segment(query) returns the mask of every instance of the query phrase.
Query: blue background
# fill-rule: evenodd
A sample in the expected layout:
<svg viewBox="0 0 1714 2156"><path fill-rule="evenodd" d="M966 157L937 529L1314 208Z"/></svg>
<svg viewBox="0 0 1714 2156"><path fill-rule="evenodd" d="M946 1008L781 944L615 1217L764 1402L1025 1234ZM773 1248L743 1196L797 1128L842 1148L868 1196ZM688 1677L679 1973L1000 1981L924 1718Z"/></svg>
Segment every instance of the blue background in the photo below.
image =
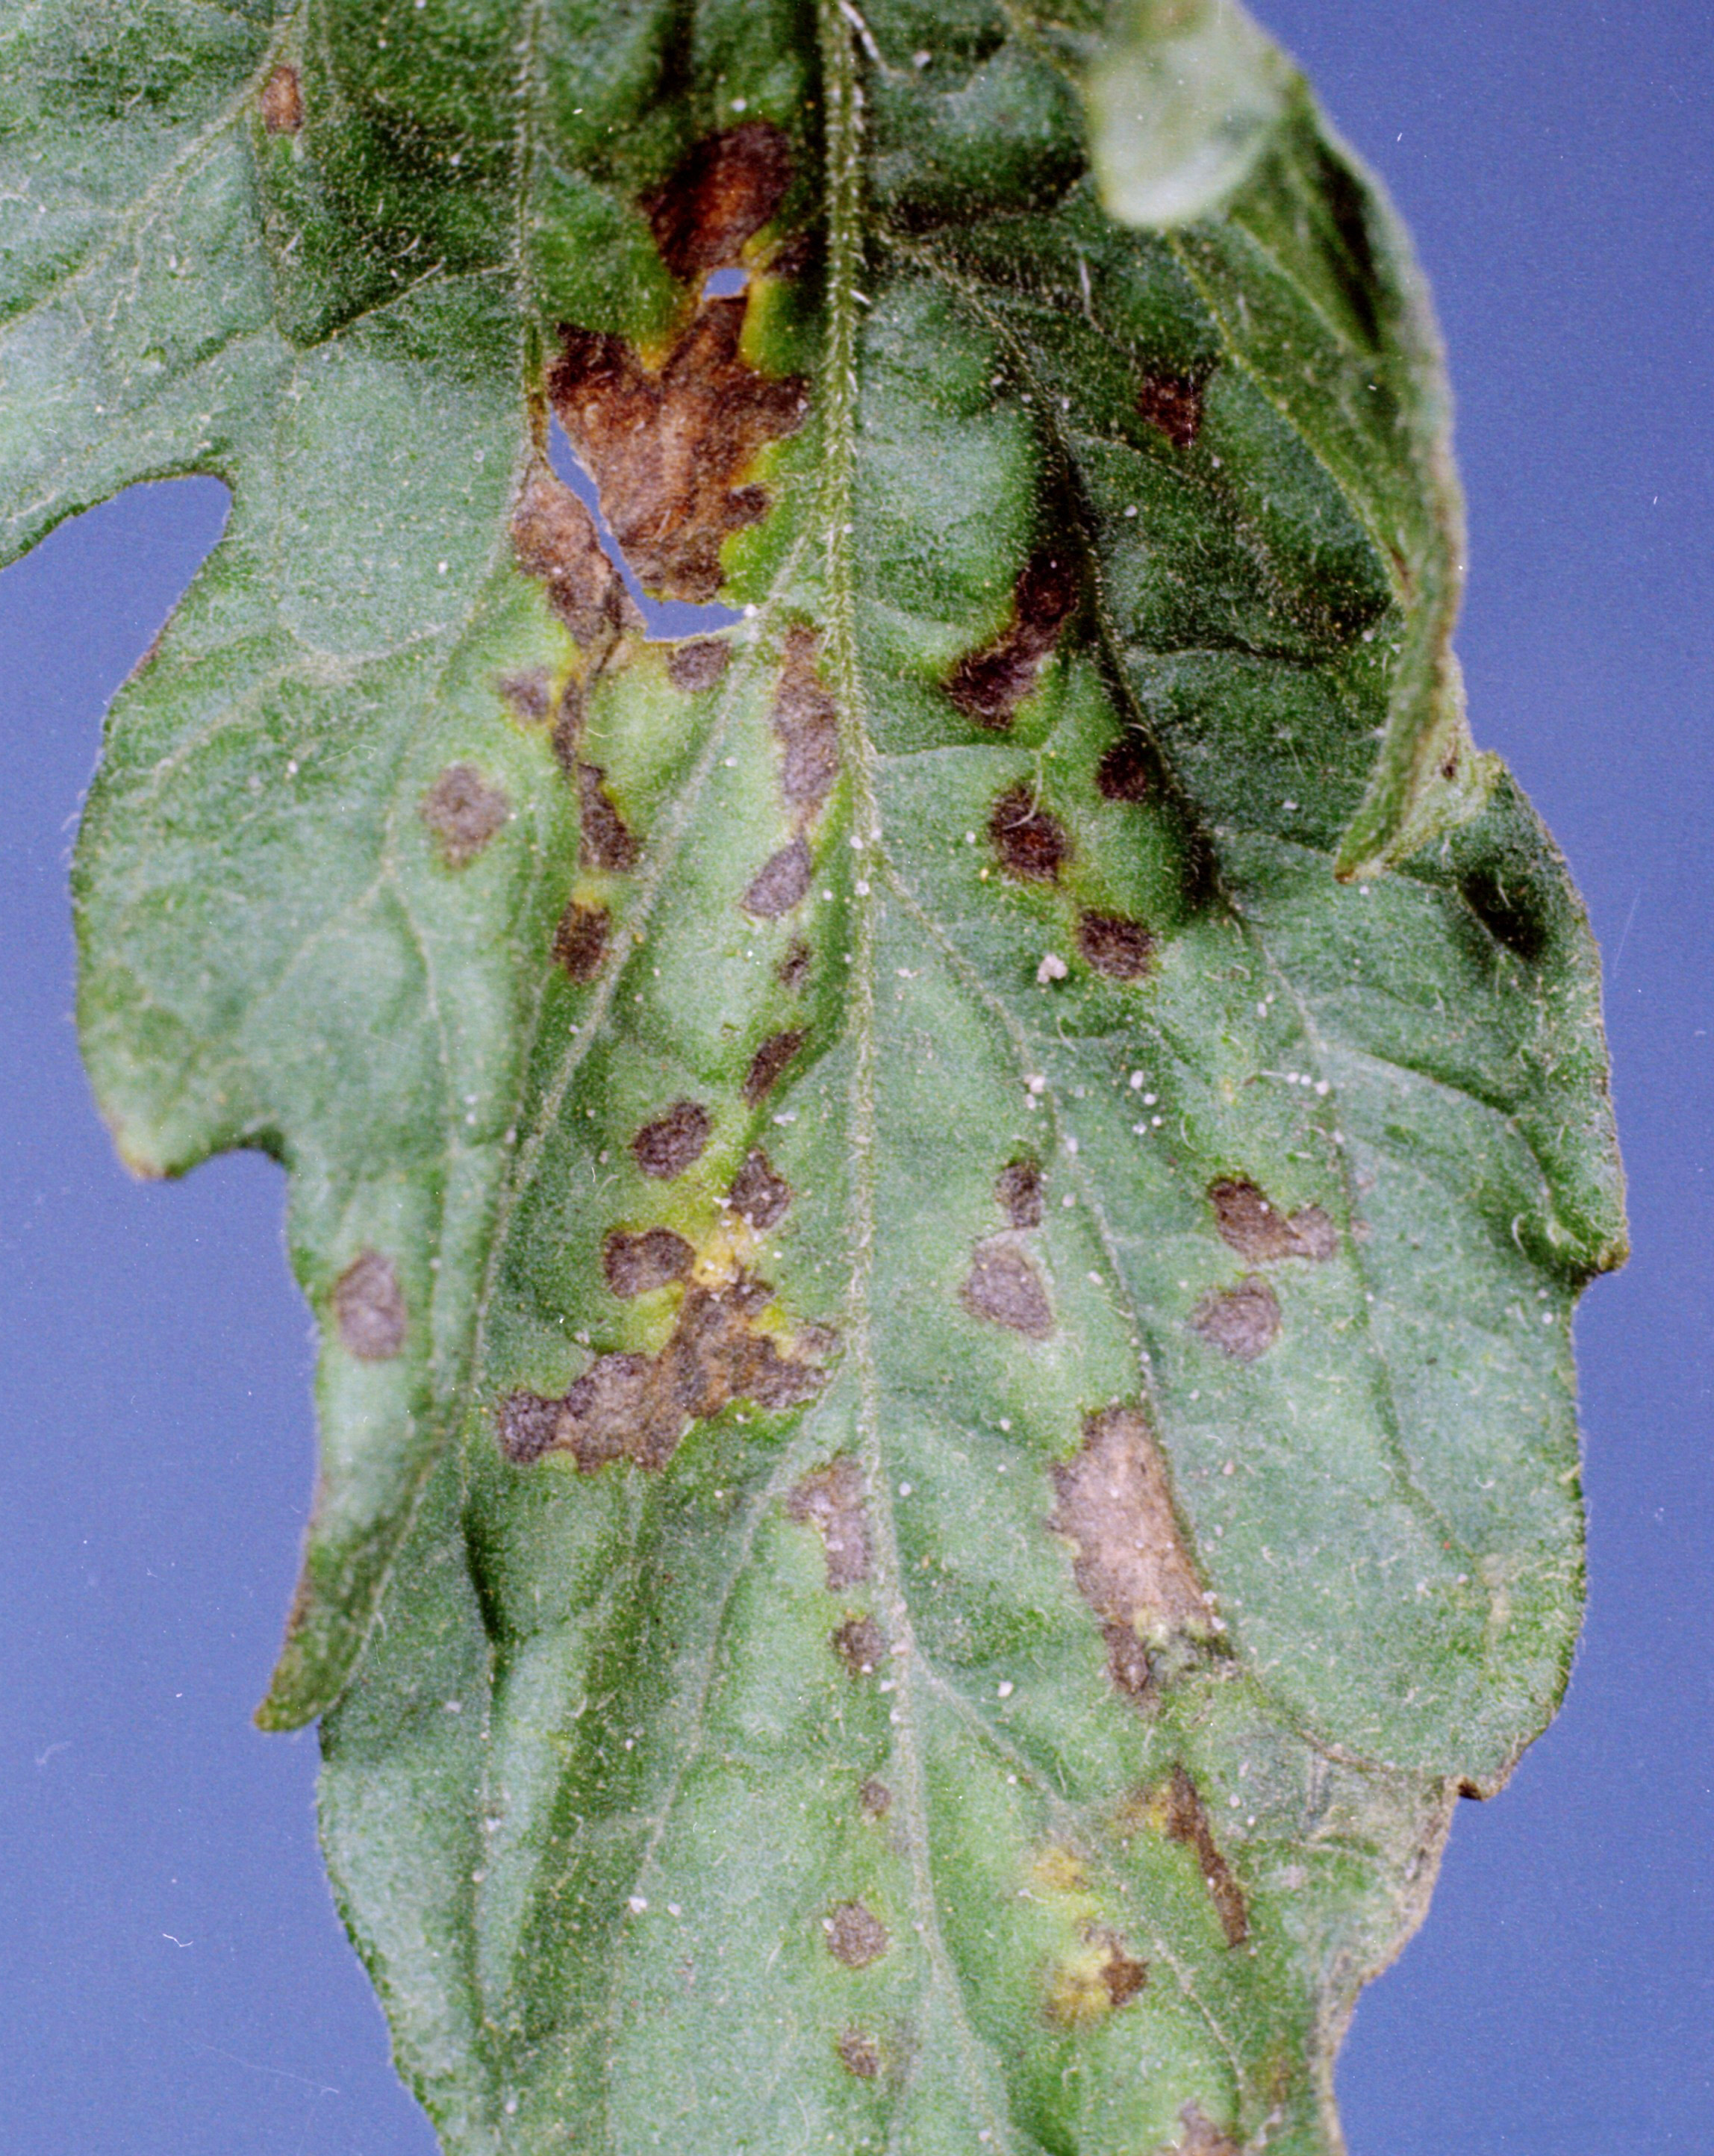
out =
<svg viewBox="0 0 1714 2156"><path fill-rule="evenodd" d="M1462 1806L1428 1927L1360 2006L1339 2076L1352 2156L1665 2156L1714 2148L1710 1698L1714 1643L1710 1426L1711 819L1711 280L1714 12L1698 5L1273 0L1260 11L1310 69L1337 121L1390 182L1432 275L1451 352L1474 543L1462 649L1478 741L1506 754L1568 850L1603 942L1636 1255L1588 1296L1578 1322L1591 1521L1592 1616L1564 1713L1496 1801ZM0 843L5 993L0 1006L0 1313L7 1372L0 1743L0 2146L30 2156L430 2156L433 2136L387 2066L384 2025L332 1911L313 1835L314 1737L262 1738L250 1727L290 1593L311 1473L308 1320L281 1261L280 1176L259 1158L221 1160L176 1187L138 1187L119 1171L91 1109L73 1043L65 862L105 706L220 529L224 495L212 481L144 488L65 527L0 580Z"/></svg>

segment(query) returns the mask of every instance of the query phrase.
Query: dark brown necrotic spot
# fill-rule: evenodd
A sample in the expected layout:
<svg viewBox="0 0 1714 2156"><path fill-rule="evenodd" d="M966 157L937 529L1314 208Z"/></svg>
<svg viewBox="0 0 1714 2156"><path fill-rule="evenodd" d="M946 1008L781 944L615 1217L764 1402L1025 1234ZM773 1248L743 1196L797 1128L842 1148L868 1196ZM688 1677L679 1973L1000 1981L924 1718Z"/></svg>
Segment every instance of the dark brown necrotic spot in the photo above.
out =
<svg viewBox="0 0 1714 2156"><path fill-rule="evenodd" d="M885 1638L872 1616L849 1618L831 1636L834 1652L853 1679L874 1674L881 1666L887 1654Z"/></svg>
<svg viewBox="0 0 1714 2156"><path fill-rule="evenodd" d="M813 968L813 954L808 944L801 938L794 938L779 964L777 977L782 987L791 993L801 993L808 985Z"/></svg>
<svg viewBox="0 0 1714 2156"><path fill-rule="evenodd" d="M863 1474L855 1460L844 1454L797 1483L785 1503L788 1518L814 1526L823 1540L827 1585L836 1593L860 1584L870 1576L870 1551L865 1505L865 1491Z"/></svg>
<svg viewBox="0 0 1714 2156"><path fill-rule="evenodd" d="M1177 1634L1204 1635L1209 1623L1207 1606L1180 1534L1159 1450L1141 1409L1117 1404L1086 1419L1080 1451L1052 1470L1056 1501L1049 1524L1074 1545L1074 1578L1080 1592L1101 1623L1111 1678L1119 1689L1138 1699L1150 1696L1152 1674L1145 1642L1162 1644Z"/></svg>
<svg viewBox="0 0 1714 2156"><path fill-rule="evenodd" d="M854 1969L867 1967L887 1952L890 1941L885 1926L860 1899L837 1905L822 1922L829 1953L845 1967Z"/></svg>
<svg viewBox="0 0 1714 2156"><path fill-rule="evenodd" d="M1021 1158L1009 1164L998 1178L995 1188L996 1198L1013 1229L1027 1229L1040 1226L1044 1215L1043 1181L1039 1163L1031 1158Z"/></svg>
<svg viewBox="0 0 1714 2156"><path fill-rule="evenodd" d="M547 668L537 667L512 673L500 677L497 685L500 695L516 716L528 723L539 724L547 719L552 700L552 681Z"/></svg>
<svg viewBox="0 0 1714 2156"><path fill-rule="evenodd" d="M838 706L815 673L819 639L813 631L798 626L788 636L783 669L770 715L772 727L781 746L781 791L788 805L810 816L819 810L832 790L839 774Z"/></svg>
<svg viewBox="0 0 1714 2156"><path fill-rule="evenodd" d="M644 368L633 349L616 336L564 326L562 353L549 377L552 403L572 444L593 476L618 544L644 585L660 597L695 601L713 599L721 583L720 547L727 535L757 521L768 509L767 490L742 477L765 444L796 432L807 408L807 386L802 377L765 377L743 361L739 350L746 304L742 297L706 300L656 372Z"/></svg>
<svg viewBox="0 0 1714 2156"><path fill-rule="evenodd" d="M1005 790L996 798L988 823L988 834L1004 872L1020 880L1055 882L1071 851L1070 838L1060 819L1039 806L1029 787L1021 783Z"/></svg>
<svg viewBox="0 0 1714 2156"><path fill-rule="evenodd" d="M586 983L596 978L606 957L610 931L610 916L607 908L572 901L568 905L557 928L552 949L553 958L573 983Z"/></svg>
<svg viewBox="0 0 1714 2156"><path fill-rule="evenodd" d="M808 844L801 836L772 856L752 880L741 901L743 911L759 919L776 919L795 908L808 892L813 864Z"/></svg>
<svg viewBox="0 0 1714 2156"><path fill-rule="evenodd" d="M526 1465L538 1459L553 1445L562 1402L521 1390L508 1396L500 1403L498 1417L498 1440L503 1455L516 1464Z"/></svg>
<svg viewBox="0 0 1714 2156"><path fill-rule="evenodd" d="M745 244L773 217L791 182L793 166L789 141L782 131L766 121L753 121L709 137L695 145L663 186L643 203L659 253L675 278L686 281L736 262Z"/></svg>
<svg viewBox="0 0 1714 2156"><path fill-rule="evenodd" d="M1246 1179L1225 1179L1211 1184L1209 1194L1220 1237L1240 1256L1252 1263L1296 1258L1321 1262L1336 1255L1338 1239L1333 1223L1320 1207L1308 1206L1287 1217L1274 1206L1259 1186Z"/></svg>
<svg viewBox="0 0 1714 2156"><path fill-rule="evenodd" d="M1198 2105L1192 2101L1181 2107L1180 2118L1185 2133L1172 2149L1161 2152L1161 2156L1243 2156L1239 2143L1214 2125Z"/></svg>
<svg viewBox="0 0 1714 2156"><path fill-rule="evenodd" d="M367 1362L394 1359L403 1349L408 1317L396 1270L392 1260L372 1249L366 1249L347 1266L335 1285L331 1302L340 1341L351 1354Z"/></svg>
<svg viewBox="0 0 1714 2156"><path fill-rule="evenodd" d="M689 1277L695 1255L689 1242L668 1228L656 1227L637 1233L616 1230L607 1235L603 1247L603 1269L608 1287L617 1296L629 1300L655 1291L670 1283Z"/></svg>
<svg viewBox="0 0 1714 2156"><path fill-rule="evenodd" d="M730 1205L758 1233L774 1226L783 1218L792 1202L792 1187L774 1171L765 1152L759 1148L751 1150L735 1177L728 1194Z"/></svg>
<svg viewBox="0 0 1714 2156"><path fill-rule="evenodd" d="M1026 566L1014 588L1014 621L993 644L961 660L947 682L947 692L956 706L978 725L1003 730L1010 726L1018 707L1033 690L1042 665L1054 649L1064 624L1075 609L1080 593L1071 563L1057 552L1042 552Z"/></svg>
<svg viewBox="0 0 1714 2156"><path fill-rule="evenodd" d="M1110 746L1104 752L1097 766L1096 779L1098 789L1104 798L1116 802L1137 803L1147 798L1151 785L1151 760L1145 745L1135 736L1128 735Z"/></svg>
<svg viewBox="0 0 1714 2156"><path fill-rule="evenodd" d="M510 535L519 569L545 583L551 603L577 641L587 650L604 648L624 629L643 625L601 543L588 511L575 494L539 459L530 465L513 510Z"/></svg>
<svg viewBox="0 0 1714 2156"><path fill-rule="evenodd" d="M449 867L459 868L475 858L507 821L511 809L506 794L487 783L475 766L459 762L444 770L422 799L418 813L438 841L442 858Z"/></svg>
<svg viewBox="0 0 1714 2156"><path fill-rule="evenodd" d="M860 1807L865 1817L873 1821L886 1817L890 1810L893 1800L891 1790L878 1779L871 1777L865 1779L860 1789L859 1795Z"/></svg>
<svg viewBox="0 0 1714 2156"><path fill-rule="evenodd" d="M639 1129L632 1140L632 1150L640 1169L645 1175L665 1181L681 1174L700 1158L712 1133L712 1121L708 1111L699 1103L680 1099L658 1118Z"/></svg>
<svg viewBox="0 0 1714 2156"><path fill-rule="evenodd" d="M1011 1241L998 1237L976 1245L970 1270L960 1291L961 1301L972 1316L1035 1339L1046 1338L1054 1327L1051 1308L1044 1284L1029 1257Z"/></svg>
<svg viewBox="0 0 1714 2156"><path fill-rule="evenodd" d="M1211 1291L1199 1301L1190 1320L1193 1329L1234 1360L1246 1363L1256 1360L1272 1346L1281 1331L1281 1313L1274 1290L1265 1280L1250 1276L1229 1290Z"/></svg>
<svg viewBox="0 0 1714 2156"><path fill-rule="evenodd" d="M1152 372L1142 379L1136 405L1139 414L1179 448L1187 448L1195 441L1203 419L1203 391L1193 379Z"/></svg>
<svg viewBox="0 0 1714 2156"><path fill-rule="evenodd" d="M1103 1928L1091 1933L1091 1943L1105 1949L1100 1969L1101 1979L1111 2006L1116 2009L1128 2004L1144 1989L1148 1976L1147 1964L1131 1955L1119 1935Z"/></svg>
<svg viewBox="0 0 1714 2156"><path fill-rule="evenodd" d="M621 1458L651 1471L664 1467L693 1423L711 1418L737 1399L780 1411L803 1404L822 1389L827 1372L799 1353L811 1336L807 1331L783 1355L774 1337L757 1330L756 1321L773 1295L767 1283L744 1276L717 1289L691 1287L680 1306L672 1335L659 1354L612 1353L599 1355L560 1400L516 1393L500 1408L498 1434L501 1449L513 1460L525 1462L550 1450L567 1452L586 1474Z"/></svg>
<svg viewBox="0 0 1714 2156"><path fill-rule="evenodd" d="M743 1099L752 1106L758 1105L769 1093L802 1047L807 1036L802 1029L790 1029L773 1034L762 1043L752 1060L742 1085Z"/></svg>
<svg viewBox="0 0 1714 2156"><path fill-rule="evenodd" d="M259 110L268 134L297 134L303 126L304 116L300 74L296 67L283 63L272 70L260 93Z"/></svg>
<svg viewBox="0 0 1714 2156"><path fill-rule="evenodd" d="M678 644L670 649L666 660L669 677L674 685L685 693L698 693L714 686L724 675L731 657L729 644L719 639L705 638Z"/></svg>
<svg viewBox="0 0 1714 2156"><path fill-rule="evenodd" d="M847 2029L838 2037L836 2048L842 2066L855 2077L866 2081L876 2079L882 2070L880 2048L873 2038L854 2029Z"/></svg>
<svg viewBox="0 0 1714 2156"><path fill-rule="evenodd" d="M580 817L583 864L595 870L621 873L634 868L639 852L636 840L605 789L603 769L581 762L576 768L580 793Z"/></svg>
<svg viewBox="0 0 1714 2156"><path fill-rule="evenodd" d="M1096 971L1110 978L1131 982L1143 978L1151 968L1155 939L1142 924L1123 916L1085 911L1079 918L1078 942L1080 953Z"/></svg>
<svg viewBox="0 0 1714 2156"><path fill-rule="evenodd" d="M1249 1933L1246 1903L1244 1892L1215 1842L1207 1808L1189 1773L1181 1765L1174 1768L1161 1795L1165 1826L1168 1837L1193 1849L1222 1926L1229 1948L1243 1943Z"/></svg>

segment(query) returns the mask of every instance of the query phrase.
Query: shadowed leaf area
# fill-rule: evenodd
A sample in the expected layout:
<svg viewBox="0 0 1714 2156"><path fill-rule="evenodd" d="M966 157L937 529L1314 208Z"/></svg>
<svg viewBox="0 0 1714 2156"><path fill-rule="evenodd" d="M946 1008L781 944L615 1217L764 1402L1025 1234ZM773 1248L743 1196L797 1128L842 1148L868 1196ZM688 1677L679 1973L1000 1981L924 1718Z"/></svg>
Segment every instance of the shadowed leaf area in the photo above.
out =
<svg viewBox="0 0 1714 2156"><path fill-rule="evenodd" d="M1496 1788L1562 1691L1581 1604L1571 1306L1624 1247L1593 950L1561 860L1503 768L1471 747L1450 645L1461 543L1435 335L1399 228L1286 62L1227 5L1005 11L985 0L314 1L300 8L48 0L0 30L0 502L8 556L134 479L208 471L231 489L227 532L113 712L74 870L85 1055L125 1159L151 1174L254 1145L290 1169L290 1261L321 1321L321 1474L267 1727L323 1719L322 1833L343 1912L390 2014L399 2063L454 2155L1332 2156L1333 2054L1356 1993L1423 1915L1455 1791ZM557 420L648 592L735 609L716 633L654 641L547 450Z"/></svg>

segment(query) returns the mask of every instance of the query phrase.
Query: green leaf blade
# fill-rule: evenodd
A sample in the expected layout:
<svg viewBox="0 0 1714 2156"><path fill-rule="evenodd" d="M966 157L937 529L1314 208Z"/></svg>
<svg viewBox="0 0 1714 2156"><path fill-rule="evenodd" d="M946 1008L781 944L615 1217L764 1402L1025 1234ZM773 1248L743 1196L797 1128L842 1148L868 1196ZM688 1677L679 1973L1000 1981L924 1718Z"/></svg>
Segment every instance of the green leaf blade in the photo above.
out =
<svg viewBox="0 0 1714 2156"><path fill-rule="evenodd" d="M78 865L85 1050L126 1158L169 1173L225 1145L265 1145L292 1169L291 1257L322 1325L323 1481L269 1725L324 1717L323 1833L346 1917L390 2009L402 2066L456 2151L957 2148L1202 2156L1337 2148L1331 2062L1355 1991L1419 1921L1456 1789L1497 1787L1563 1686L1582 1578L1568 1318L1578 1288L1624 1252L1593 947L1561 862L1509 778L1470 749L1449 643L1462 552L1434 333L1391 214L1291 79L1194 223L1140 231L1101 207L1076 95L1090 27L901 5L853 13L533 10L316 10L201 68L198 148L136 196L126 242L157 266L182 228L227 234L191 295L145 277L84 341L71 395L26 321L0 354L34 398L6 498L20 541L134 472L217 468L234 493L228 533L115 715ZM714 636L649 643L546 458L553 414L648 583L746 609ZM706 273L738 265L746 297L704 297Z"/></svg>

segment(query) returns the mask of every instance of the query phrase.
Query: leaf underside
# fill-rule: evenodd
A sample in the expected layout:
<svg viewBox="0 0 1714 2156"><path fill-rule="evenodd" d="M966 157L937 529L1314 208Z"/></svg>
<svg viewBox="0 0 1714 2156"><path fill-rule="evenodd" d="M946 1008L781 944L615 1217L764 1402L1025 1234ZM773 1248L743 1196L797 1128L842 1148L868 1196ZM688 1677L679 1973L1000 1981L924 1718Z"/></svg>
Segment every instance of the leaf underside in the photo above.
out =
<svg viewBox="0 0 1714 2156"><path fill-rule="evenodd" d="M962 0L328 0L303 8L53 0L0 36L0 489L7 557L132 479L212 471L232 490L227 533L113 712L75 867L85 1052L125 1158L157 1174L256 1145L290 1168L291 1262L321 1322L322 1478L268 1726L324 1717L323 1835L346 1918L387 2004L401 2066L454 2152L1007 2151L1116 2156L1337 2149L1331 2062L1356 1991L1420 1920L1455 1794L1496 1788L1561 1692L1581 1604L1571 1305L1624 1246L1593 947L1560 858L1507 775L1470 747L1450 643L1461 546L1434 333L1393 216L1291 74L1236 193L1173 230L1132 229L1102 207L1087 144L1101 25ZM617 540L651 593L742 609L716 634L652 642L547 453L555 423L593 475Z"/></svg>

